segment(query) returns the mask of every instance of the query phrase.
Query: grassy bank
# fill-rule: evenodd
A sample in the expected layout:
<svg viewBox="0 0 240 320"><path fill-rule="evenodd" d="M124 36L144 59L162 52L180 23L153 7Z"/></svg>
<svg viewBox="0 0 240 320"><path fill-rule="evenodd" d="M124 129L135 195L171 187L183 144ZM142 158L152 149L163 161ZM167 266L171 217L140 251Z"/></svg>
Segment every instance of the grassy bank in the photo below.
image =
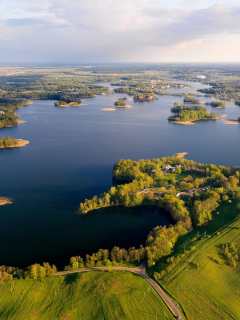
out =
<svg viewBox="0 0 240 320"><path fill-rule="evenodd" d="M0 307L0 319L6 319L17 320L21 319L30 320L40 319L44 320L49 319L71 320L116 319L157 319L163 319L165 315L169 319L174 319L170 312L155 291L151 288L148 293L149 284L143 279L137 275L121 271L107 272L96 271L80 274L73 274L66 276L61 276L48 278L43 281L29 280L16 280L13 282L0 285L1 304Z"/></svg>
<svg viewBox="0 0 240 320"><path fill-rule="evenodd" d="M187 253L168 274L159 281L166 289L169 293L175 297L183 307L189 319L210 319L240 319L240 307L239 303L240 297L240 279L239 275L240 269L239 260L236 268L231 267L223 254L222 246L234 242L238 253L240 252L240 210L236 207L237 201L230 203L223 203L214 215L214 220L204 227L196 229L179 239L172 255L180 254L184 253L184 246ZM151 274L154 271L159 272L168 266L167 257L150 270ZM206 236L203 235L206 231Z"/></svg>

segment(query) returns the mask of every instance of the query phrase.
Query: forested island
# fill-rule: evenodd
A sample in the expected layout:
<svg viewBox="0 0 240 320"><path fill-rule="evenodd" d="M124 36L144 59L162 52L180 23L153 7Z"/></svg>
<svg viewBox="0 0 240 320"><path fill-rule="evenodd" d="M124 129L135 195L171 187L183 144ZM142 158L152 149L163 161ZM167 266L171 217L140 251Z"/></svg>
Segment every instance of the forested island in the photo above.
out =
<svg viewBox="0 0 240 320"><path fill-rule="evenodd" d="M212 113L210 114L206 108L202 106L191 106L193 107L187 106L182 106L178 105L180 106L176 106L171 109L172 112L176 114L169 116L168 120L175 123L188 124L193 124L194 121L201 120L215 120L219 118L216 113Z"/></svg>
<svg viewBox="0 0 240 320"><path fill-rule="evenodd" d="M18 123L18 117L19 117L15 112L14 114L14 110L22 107L31 103L31 102L25 99L12 99L0 98L0 128L8 127L17 125Z"/></svg>
<svg viewBox="0 0 240 320"><path fill-rule="evenodd" d="M135 95L133 99L135 101L133 102L138 102L153 101L157 99L154 94L142 94L140 95Z"/></svg>
<svg viewBox="0 0 240 320"><path fill-rule="evenodd" d="M58 107L75 107L80 105L81 101L80 99L74 99L75 101L68 102L64 101L58 101L54 102L54 105ZM69 101L68 99L67 101Z"/></svg>
<svg viewBox="0 0 240 320"><path fill-rule="evenodd" d="M210 102L206 102L205 104L207 105L211 105L212 107L219 108L225 108L226 107L226 103L225 102L217 101L214 101Z"/></svg>
<svg viewBox="0 0 240 320"><path fill-rule="evenodd" d="M184 98L184 102L186 103L199 104L203 104L205 103L201 101L192 97L187 96Z"/></svg>

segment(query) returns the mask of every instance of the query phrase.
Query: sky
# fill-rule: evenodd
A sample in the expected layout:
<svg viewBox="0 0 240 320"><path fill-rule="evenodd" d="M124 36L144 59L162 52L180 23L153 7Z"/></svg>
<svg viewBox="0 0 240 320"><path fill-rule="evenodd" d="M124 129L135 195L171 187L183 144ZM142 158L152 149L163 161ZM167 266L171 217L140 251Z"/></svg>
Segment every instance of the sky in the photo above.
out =
<svg viewBox="0 0 240 320"><path fill-rule="evenodd" d="M150 63L163 62L240 62L240 0L224 0L220 1L212 0L0 0L0 63L24 62L57 63L101 63L124 62L146 62Z"/></svg>

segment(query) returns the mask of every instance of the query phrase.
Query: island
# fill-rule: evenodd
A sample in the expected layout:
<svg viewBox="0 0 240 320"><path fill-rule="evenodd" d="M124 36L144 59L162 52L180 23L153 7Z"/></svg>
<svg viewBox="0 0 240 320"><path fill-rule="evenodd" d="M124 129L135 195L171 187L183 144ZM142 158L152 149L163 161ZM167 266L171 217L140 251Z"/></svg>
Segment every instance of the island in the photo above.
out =
<svg viewBox="0 0 240 320"><path fill-rule="evenodd" d="M220 108L225 108L227 106L225 102L217 101L213 101L211 102L207 102L204 104L209 105L213 106L211 107Z"/></svg>
<svg viewBox="0 0 240 320"><path fill-rule="evenodd" d="M53 102L55 103L53 104L57 107L75 107L80 105L81 101L79 98L70 98L67 97L63 100Z"/></svg>
<svg viewBox="0 0 240 320"><path fill-rule="evenodd" d="M117 99L119 100L114 103L115 107L120 108L132 108L131 105L127 105L124 101L121 100L123 99Z"/></svg>
<svg viewBox="0 0 240 320"><path fill-rule="evenodd" d="M194 121L205 120L215 120L226 115L219 116L215 113L210 114L206 108L202 106L186 106L184 105L182 106L179 105L174 107L170 110L175 114L168 117L168 119L170 122L182 124L194 124Z"/></svg>
<svg viewBox="0 0 240 320"><path fill-rule="evenodd" d="M186 103L199 104L204 104L204 102L199 100L192 97L187 96L187 97L184 98L184 102Z"/></svg>
<svg viewBox="0 0 240 320"><path fill-rule="evenodd" d="M156 98L154 94L141 94L139 95L135 95L133 99L135 103L136 102L143 102L147 101L148 102L156 100Z"/></svg>
<svg viewBox="0 0 240 320"><path fill-rule="evenodd" d="M26 145L29 144L29 141L20 139L15 139L9 136L7 137L1 137L0 140L0 148L6 148L21 147Z"/></svg>

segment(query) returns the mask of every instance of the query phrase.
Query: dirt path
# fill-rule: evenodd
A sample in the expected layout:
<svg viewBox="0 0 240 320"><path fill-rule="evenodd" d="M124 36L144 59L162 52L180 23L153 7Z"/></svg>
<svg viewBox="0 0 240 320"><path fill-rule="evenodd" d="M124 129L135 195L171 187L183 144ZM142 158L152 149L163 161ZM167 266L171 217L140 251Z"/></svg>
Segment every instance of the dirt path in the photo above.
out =
<svg viewBox="0 0 240 320"><path fill-rule="evenodd" d="M111 269L118 270L122 270L132 272L144 278L157 292L166 304L174 316L178 316L180 318L178 319L183 319L182 315L177 305L164 291L157 283L146 274L146 262L145 262L140 265L140 266L136 268L118 267L111 267ZM108 270L109 267L95 267L93 268L87 268L68 271L59 272L55 273L56 276L60 275L64 275L79 272L84 272L100 270Z"/></svg>

